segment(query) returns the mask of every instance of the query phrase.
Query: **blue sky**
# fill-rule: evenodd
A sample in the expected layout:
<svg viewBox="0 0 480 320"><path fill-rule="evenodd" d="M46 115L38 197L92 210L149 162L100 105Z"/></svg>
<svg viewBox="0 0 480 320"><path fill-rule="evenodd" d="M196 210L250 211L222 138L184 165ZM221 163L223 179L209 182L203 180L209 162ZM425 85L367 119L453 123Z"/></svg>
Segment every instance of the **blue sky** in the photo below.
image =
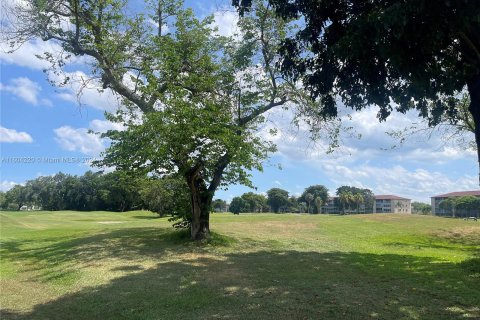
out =
<svg viewBox="0 0 480 320"><path fill-rule="evenodd" d="M293 129L289 124L288 114L270 114L268 125L280 128L278 135L270 138L278 145L278 150L265 165L264 173L253 172L253 180L258 192L264 192L273 187L284 188L294 195L299 195L308 185L319 184L325 185L333 194L336 188L342 185L350 185L369 188L377 194L394 194L425 202L433 195L447 192L478 189L478 168L475 153L454 140L446 141L438 134L433 133L429 139L426 131L409 138L402 147L391 149L397 142L384 132L394 130L400 130L419 120L414 112L404 115L394 114L384 123L377 123L375 107L344 118L344 125L353 127L356 135L361 134L361 140L344 134L343 147L328 156L323 140L312 145L303 129ZM104 110L115 110L117 104L114 95L108 92L99 93L91 82L79 99L76 94L81 86L81 79L88 79L83 59L75 59L69 64L68 71L80 81L64 88L52 87L42 69L47 66L45 62L37 59L34 55L49 51L56 51L59 47L36 40L26 44L10 55L4 42L0 43L0 96L0 139L1 143L0 190L5 191L14 185L39 176L53 174L60 171L72 174L82 174L89 169L88 160L97 157L108 142L88 133L89 129L102 132L115 126L104 119ZM233 11L225 10L225 4L220 1L214 5L209 2L195 2L195 11L202 15L215 11L215 19L221 33L228 34L232 32L236 16ZM228 200L237 195L252 190L241 186L231 186L226 190L219 190L216 196Z"/></svg>

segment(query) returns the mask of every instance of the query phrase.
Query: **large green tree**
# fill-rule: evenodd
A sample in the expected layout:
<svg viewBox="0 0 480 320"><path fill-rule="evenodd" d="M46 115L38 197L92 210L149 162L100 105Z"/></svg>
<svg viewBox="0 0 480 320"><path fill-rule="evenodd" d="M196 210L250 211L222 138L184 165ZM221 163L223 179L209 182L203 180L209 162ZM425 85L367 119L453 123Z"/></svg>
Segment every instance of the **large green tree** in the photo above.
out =
<svg viewBox="0 0 480 320"><path fill-rule="evenodd" d="M256 194L252 192L247 192L240 197L248 203L248 212L253 212L251 213L259 212L263 212L266 208L268 211L267 199L264 195L258 194Z"/></svg>
<svg viewBox="0 0 480 320"><path fill-rule="evenodd" d="M176 177L165 176L161 178L154 178L154 177L142 180L140 184L140 196L144 205L145 209L158 213L162 217L170 214L175 219L189 220L191 212L188 189L186 187L184 179Z"/></svg>
<svg viewBox="0 0 480 320"><path fill-rule="evenodd" d="M357 208L357 212L359 212L360 208L363 207L365 213L371 213L373 210L373 206L375 199L373 192L369 189L364 189L356 187L350 186L342 186L336 189L336 194L339 198L336 198L336 205L344 208L344 207L340 200L340 195L342 194L349 193L351 196L350 202Z"/></svg>
<svg viewBox="0 0 480 320"><path fill-rule="evenodd" d="M325 186L321 185L313 185L308 187L307 187L299 198L299 201L303 201L307 202L309 209L309 213L320 213L322 204L326 203L328 199L328 190ZM312 212L310 212L311 206L313 203L313 208Z"/></svg>
<svg viewBox="0 0 480 320"><path fill-rule="evenodd" d="M472 117L479 161L480 157L480 79L480 7L478 0L453 0L432 2L423 0L349 0L343 1L321 0L268 0L277 14L287 19L300 19L299 30L284 41L281 51L283 56L282 65L284 73L295 79L301 79L312 95L323 102L321 113L327 118L337 116L340 102L356 110L362 109L369 105L377 105L380 109L377 117L381 120L386 119L394 109L401 112L417 108L421 117L428 119L431 125L437 124L446 113L449 119L457 119L459 94L465 90L470 98L469 111ZM240 7L241 12L250 5L251 0L234 0L233 3Z"/></svg>
<svg viewBox="0 0 480 320"><path fill-rule="evenodd" d="M45 54L56 72L64 71L67 57L71 55L88 57L91 76L97 78L105 89L111 89L121 98L123 107L117 114L108 116L110 120L125 123L126 131L109 131L105 135L113 141L102 159L98 164L155 176L174 175L183 178L189 190L191 206L191 239L203 239L209 235L209 215L215 190L232 183L251 185L248 172L253 169L261 170L263 161L274 146L257 134L266 113L276 107L287 106L296 114L306 116L314 132L318 132L322 118L318 116L319 106L299 89L299 84L282 76L277 62L279 45L289 32L286 22L277 18L258 1L255 11L239 20L239 37L227 38L218 36L212 26L212 17L198 20L191 10L183 8L182 4L173 0L146 1L147 7L142 3L119 0L24 0L14 10L15 22L11 37L17 44L35 37L62 45L65 55Z"/></svg>
<svg viewBox="0 0 480 320"><path fill-rule="evenodd" d="M468 216L473 215L478 216L480 209L480 198L475 196L463 196L454 199L455 203L455 209L457 210L457 214L460 213L464 216Z"/></svg>
<svg viewBox="0 0 480 320"><path fill-rule="evenodd" d="M270 206L273 212L277 213L288 208L289 202L289 192L280 188L273 188L267 191L267 202Z"/></svg>
<svg viewBox="0 0 480 320"><path fill-rule="evenodd" d="M249 212L249 205L247 201L241 197L234 197L231 202L229 207L229 211L235 214L244 213Z"/></svg>
<svg viewBox="0 0 480 320"><path fill-rule="evenodd" d="M227 203L225 200L219 199L215 199L214 201L213 199L212 206L213 210L217 212L225 212L227 207Z"/></svg>

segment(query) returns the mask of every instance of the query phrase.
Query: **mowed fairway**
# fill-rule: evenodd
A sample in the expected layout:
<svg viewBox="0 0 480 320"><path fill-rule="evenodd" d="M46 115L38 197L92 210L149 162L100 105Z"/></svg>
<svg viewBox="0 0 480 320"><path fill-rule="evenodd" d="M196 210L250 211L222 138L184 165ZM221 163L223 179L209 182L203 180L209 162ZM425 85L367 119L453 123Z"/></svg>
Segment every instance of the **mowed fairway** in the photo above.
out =
<svg viewBox="0 0 480 320"><path fill-rule="evenodd" d="M209 243L191 243L182 232L174 231L167 220L148 212L110 213L104 212L2 212L1 216L1 319L341 319L480 319L480 222L422 216L398 215L354 215L348 216L269 214L247 215L213 214L211 224L213 236Z"/></svg>

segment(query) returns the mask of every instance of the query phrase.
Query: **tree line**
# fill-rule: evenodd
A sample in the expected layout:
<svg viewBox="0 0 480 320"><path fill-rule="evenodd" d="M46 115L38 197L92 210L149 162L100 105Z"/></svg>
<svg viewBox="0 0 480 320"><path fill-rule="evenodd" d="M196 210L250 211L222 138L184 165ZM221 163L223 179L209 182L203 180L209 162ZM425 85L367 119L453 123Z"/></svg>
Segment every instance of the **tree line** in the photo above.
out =
<svg viewBox="0 0 480 320"><path fill-rule="evenodd" d="M187 220L191 220L191 201L188 187L184 181L176 176L151 177L147 176L135 175L125 171L116 171L107 173L88 171L81 176L66 174L61 172L50 176L42 176L28 181L23 185L17 185L6 192L0 192L0 208L6 210L16 210L41 208L42 210L111 211L120 212L141 209L149 210L157 213L162 216L170 215ZM322 213L322 206L327 204L329 197L327 187L320 185L308 186L300 197L290 196L288 191L278 188L273 188L267 191L266 195L249 192L239 197L234 197L229 205L224 199L214 199L209 210L225 212L228 206L231 213L257 212L273 212ZM360 207L373 207L373 193L367 189L360 189L353 187L343 186L337 189L336 205L344 210L356 210L360 213Z"/></svg>
<svg viewBox="0 0 480 320"><path fill-rule="evenodd" d="M125 172L117 171L108 173L87 171L84 175L80 176L65 174L61 172L51 176L43 176L28 181L23 185L17 185L6 192L0 192L0 208L7 210L15 210L37 208L54 211L63 210L92 211L115 211L120 212L138 209L144 209L156 212L162 216L167 215L185 217L190 210L190 201L186 186L183 181L169 177L158 178L133 176Z"/></svg>
<svg viewBox="0 0 480 320"><path fill-rule="evenodd" d="M453 197L443 200L439 203L439 207L442 211L437 214L440 215L451 215L454 217L458 216L465 217L471 216L473 215L477 216L479 212L480 206L480 198L473 196L462 196L460 197Z"/></svg>
<svg viewBox="0 0 480 320"><path fill-rule="evenodd" d="M149 210L163 216L170 216L190 221L191 217L191 201L187 186L183 180L174 176L164 176L160 178L134 175L123 171L116 171L108 173L89 171L80 176L59 173L49 176L43 176L28 181L23 185L17 185L6 192L0 192L0 209L4 210L37 209L54 211L63 210L90 211L109 211L120 212L134 210ZM250 213L272 212L277 213L372 213L375 197L371 190L348 186L342 186L336 189L334 196L330 198L327 187L320 185L313 185L306 188L300 196L291 195L288 191L280 188L272 188L264 194L249 192L233 198L230 203L222 199L213 200L210 210L215 212ZM443 201L439 207L450 212L454 209L459 213L480 207L478 197L461 197ZM421 214L431 214L431 205L423 203L412 202L412 213Z"/></svg>
<svg viewBox="0 0 480 320"><path fill-rule="evenodd" d="M330 198L326 187L322 185L313 185L306 188L302 194L298 197L289 194L289 192L280 188L273 188L267 191L265 195L251 192L245 193L241 196L233 198L229 207L229 211L237 214L240 213L272 212L279 213L283 212L298 213L310 213L314 214L323 213L369 213L373 212L373 206L375 199L373 192L371 190L348 186L342 186L336 189L335 197ZM214 209L219 211L220 207Z"/></svg>

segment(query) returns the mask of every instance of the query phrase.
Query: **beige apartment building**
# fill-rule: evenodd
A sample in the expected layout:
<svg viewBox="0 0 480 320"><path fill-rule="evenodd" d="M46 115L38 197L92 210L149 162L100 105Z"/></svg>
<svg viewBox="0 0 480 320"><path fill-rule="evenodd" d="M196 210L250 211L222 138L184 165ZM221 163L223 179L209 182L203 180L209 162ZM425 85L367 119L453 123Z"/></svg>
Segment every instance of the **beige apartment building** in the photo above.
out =
<svg viewBox="0 0 480 320"><path fill-rule="evenodd" d="M376 195L372 211L372 207L366 209L364 205L362 209L361 207L360 213L407 213L407 214L411 213L411 200L409 199L393 195ZM336 201L337 197L329 197L326 203L322 208L322 213L340 213L341 209L336 205ZM353 210L352 213L356 213Z"/></svg>
<svg viewBox="0 0 480 320"><path fill-rule="evenodd" d="M373 213L400 213L411 214L411 199L403 198L398 196L392 195L376 195L374 204Z"/></svg>

